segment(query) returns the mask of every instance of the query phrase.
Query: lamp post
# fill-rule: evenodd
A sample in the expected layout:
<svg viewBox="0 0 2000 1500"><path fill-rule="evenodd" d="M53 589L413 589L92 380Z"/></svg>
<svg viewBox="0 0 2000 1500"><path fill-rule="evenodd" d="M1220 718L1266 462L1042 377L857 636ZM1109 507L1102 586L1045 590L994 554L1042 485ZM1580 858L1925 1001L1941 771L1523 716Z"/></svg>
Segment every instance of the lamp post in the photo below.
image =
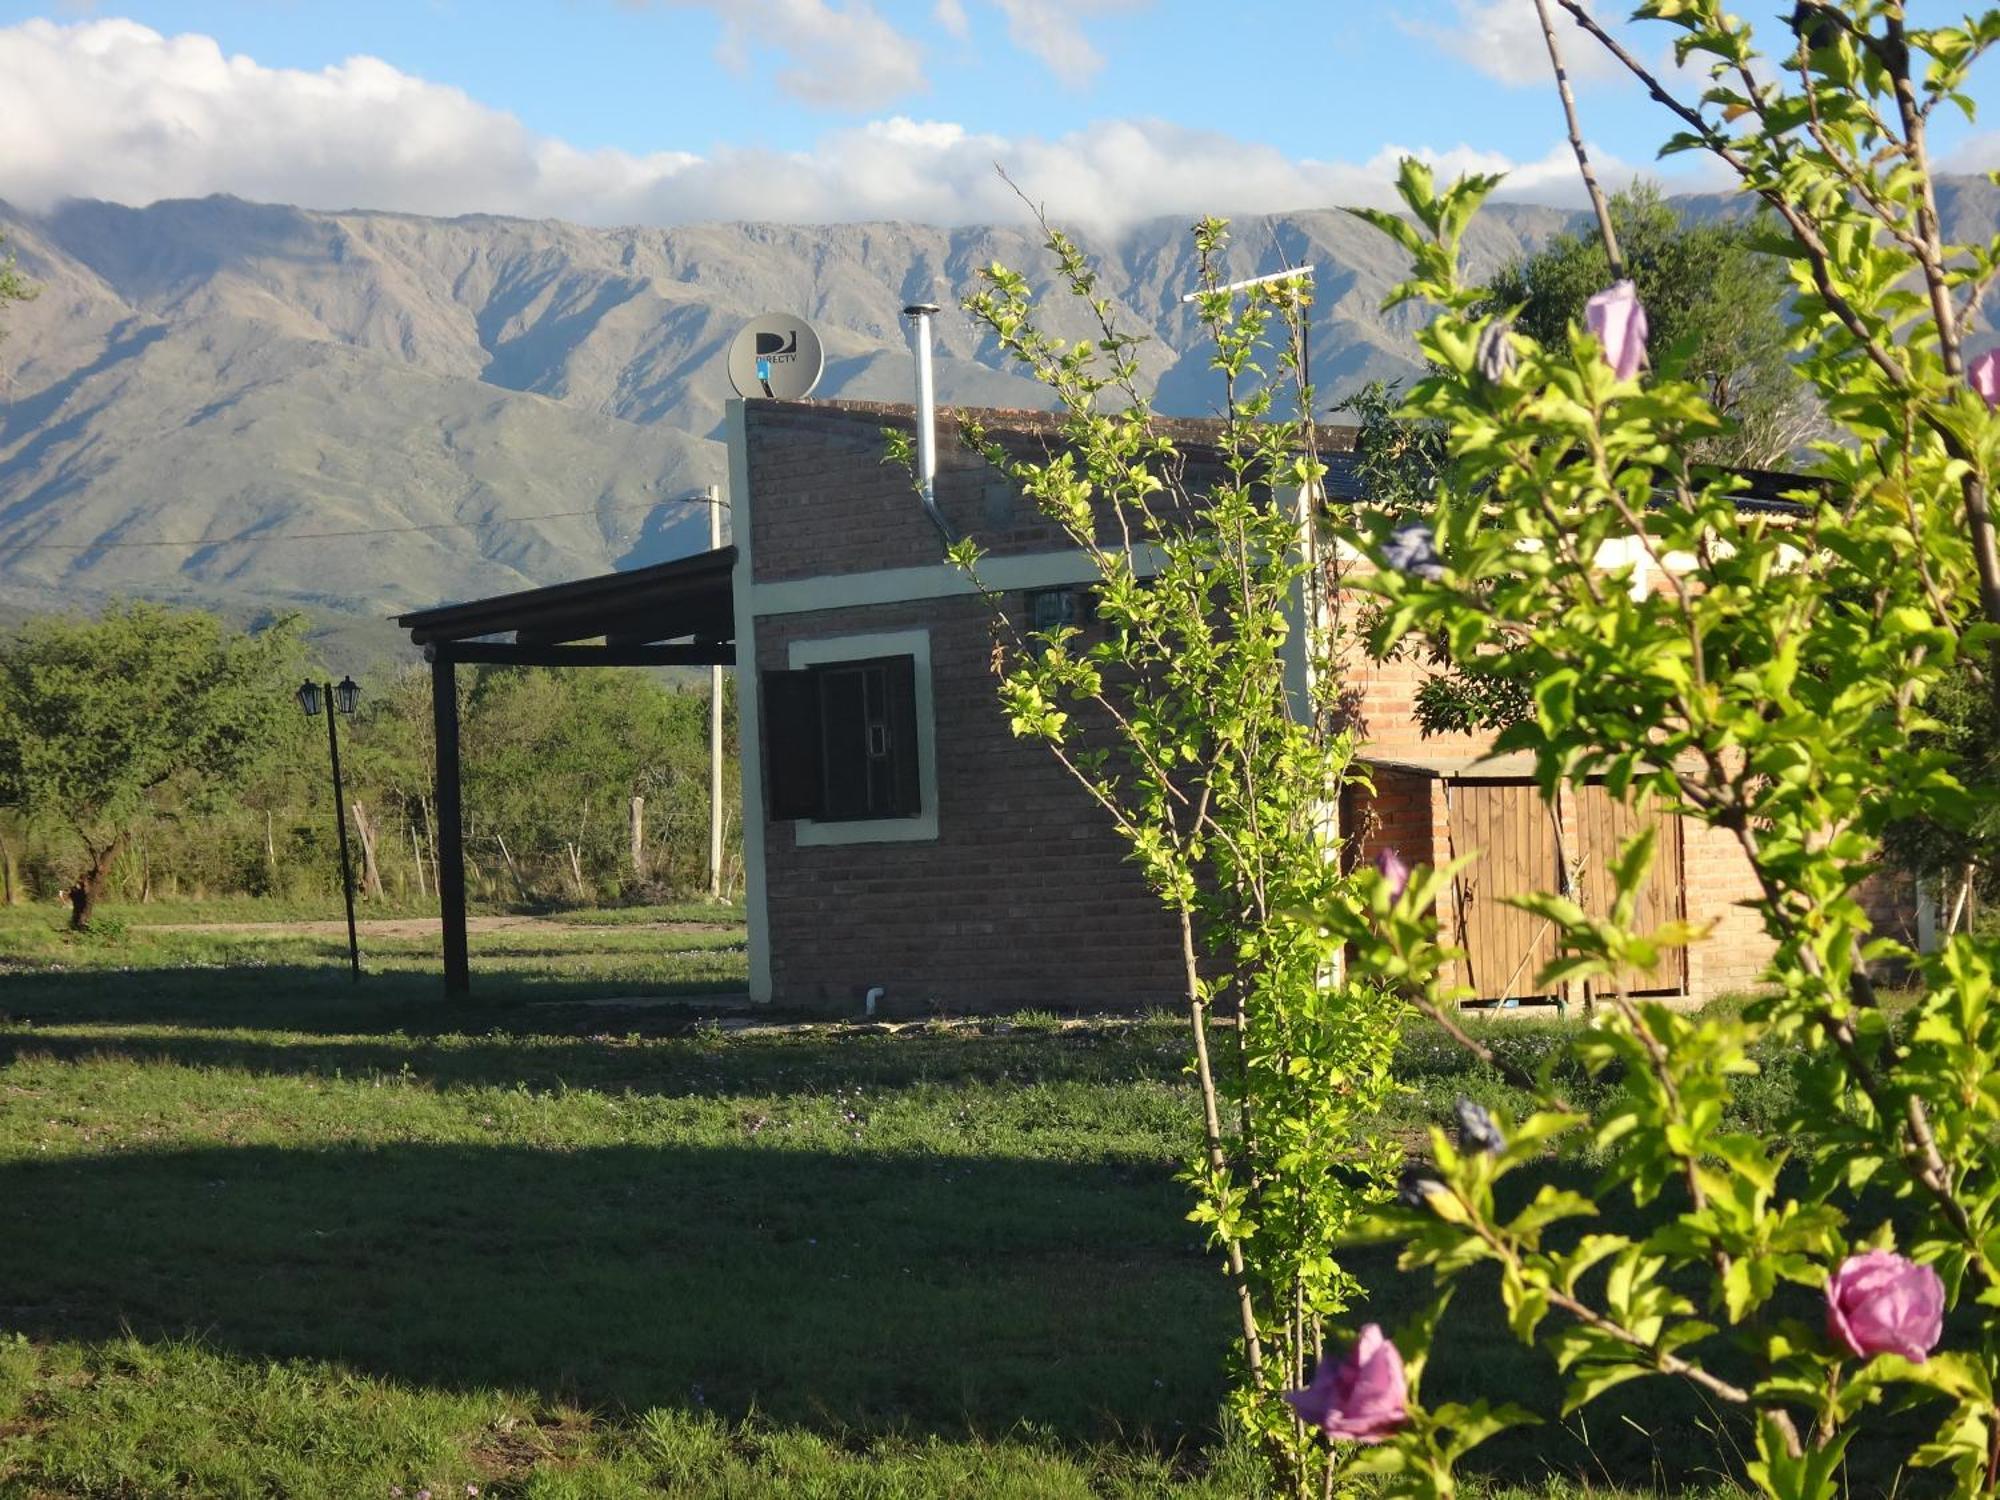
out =
<svg viewBox="0 0 2000 1500"><path fill-rule="evenodd" d="M350 677L344 676L339 684L320 684L309 679L300 686L295 695L303 711L310 717L319 715L324 701L326 711L337 830L353 980L358 983L361 975L354 904L354 887L345 821L344 794L341 774L336 720L339 714L353 715L358 705L360 690Z"/></svg>

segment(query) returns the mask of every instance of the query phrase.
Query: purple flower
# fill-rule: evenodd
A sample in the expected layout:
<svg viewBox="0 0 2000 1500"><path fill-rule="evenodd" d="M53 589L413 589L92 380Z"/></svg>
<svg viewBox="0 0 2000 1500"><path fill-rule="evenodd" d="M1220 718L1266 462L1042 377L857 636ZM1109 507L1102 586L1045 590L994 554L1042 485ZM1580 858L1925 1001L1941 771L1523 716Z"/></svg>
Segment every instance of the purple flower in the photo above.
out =
<svg viewBox="0 0 2000 1500"><path fill-rule="evenodd" d="M1364 1326L1356 1344L1342 1359L1322 1359L1308 1387L1284 1393L1301 1421L1320 1430L1329 1440L1371 1444L1386 1441L1406 1420L1407 1385L1400 1354L1375 1323Z"/></svg>
<svg viewBox="0 0 2000 1500"><path fill-rule="evenodd" d="M1407 886L1412 870L1394 848L1385 848L1377 853L1373 861L1373 866L1381 875L1387 887L1392 901L1400 899Z"/></svg>
<svg viewBox="0 0 2000 1500"><path fill-rule="evenodd" d="M1634 283L1628 279L1620 281L1587 300L1585 316L1588 328L1599 341L1605 357L1620 380L1631 380L1645 363L1647 353L1648 321Z"/></svg>
<svg viewBox="0 0 2000 1500"><path fill-rule="evenodd" d="M1972 362L1968 370L1969 383L1990 409L2000 408L2000 347L1987 352Z"/></svg>
<svg viewBox="0 0 2000 1500"><path fill-rule="evenodd" d="M1397 529L1381 547L1383 560L1393 570L1428 581L1437 581L1443 577L1445 571L1442 560L1436 550L1433 533L1428 525L1410 524Z"/></svg>
<svg viewBox="0 0 2000 1500"><path fill-rule="evenodd" d="M1860 1358L1883 1353L1899 1354L1915 1363L1922 1363L1941 1338L1945 1290L1936 1272L1890 1251L1874 1250L1848 1257L1833 1273L1827 1286L1826 1325L1829 1338Z"/></svg>
<svg viewBox="0 0 2000 1500"><path fill-rule="evenodd" d="M1457 1124L1459 1145L1464 1151L1479 1151L1496 1156L1506 1148L1505 1136L1488 1110L1469 1098L1461 1095L1454 1102L1454 1112Z"/></svg>

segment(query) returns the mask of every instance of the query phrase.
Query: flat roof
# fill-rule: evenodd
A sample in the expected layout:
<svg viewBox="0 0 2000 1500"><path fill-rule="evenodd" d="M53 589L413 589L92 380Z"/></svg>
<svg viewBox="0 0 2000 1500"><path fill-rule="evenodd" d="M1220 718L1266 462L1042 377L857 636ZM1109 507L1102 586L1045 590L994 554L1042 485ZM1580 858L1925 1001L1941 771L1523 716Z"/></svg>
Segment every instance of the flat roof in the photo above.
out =
<svg viewBox="0 0 2000 1500"><path fill-rule="evenodd" d="M715 641L730 641L734 636L733 577L737 551L732 545L669 562L399 615L396 620L417 645L474 639L512 632L520 644L558 644L603 636L617 644L642 644L691 637Z"/></svg>
<svg viewBox="0 0 2000 1500"><path fill-rule="evenodd" d="M1379 755L1370 753L1364 748L1359 757L1364 764L1376 768L1408 771L1443 780L1533 781L1535 777L1535 759L1531 752L1520 751L1494 756L1477 754L1448 756Z"/></svg>

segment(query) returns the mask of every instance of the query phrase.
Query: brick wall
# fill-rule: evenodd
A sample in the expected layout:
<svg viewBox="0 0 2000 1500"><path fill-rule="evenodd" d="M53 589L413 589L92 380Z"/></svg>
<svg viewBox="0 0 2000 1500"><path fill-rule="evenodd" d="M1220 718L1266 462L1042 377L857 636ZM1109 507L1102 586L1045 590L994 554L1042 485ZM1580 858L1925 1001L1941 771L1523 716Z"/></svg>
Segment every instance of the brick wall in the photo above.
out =
<svg viewBox="0 0 2000 1500"><path fill-rule="evenodd" d="M753 401L744 407L752 490L752 560L757 581L784 581L882 569L934 566L942 562L939 538L917 502L906 470L886 462L885 428L914 431L910 407L872 403ZM942 407L937 414L937 504L956 535L973 535L988 553L999 556L1063 550L1072 545L1066 535L958 436L958 412ZM995 440L1019 455L1046 453L1055 434L1054 418L1040 412L984 411L977 414ZM1181 443L1190 485L1216 469L1213 448L1221 424L1193 419L1162 419L1158 429ZM1326 428L1321 441L1335 451L1352 442L1351 429ZM1103 537L1114 536L1107 516Z"/></svg>
<svg viewBox="0 0 2000 1500"><path fill-rule="evenodd" d="M963 598L772 617L759 622L758 667L783 668L792 640L909 629L930 630L939 795L939 837L934 841L800 847L792 824L772 824L765 835L774 1002L804 1007L856 1009L869 986L883 985L891 1011L1043 1005L1092 1007L1172 1003L1182 996L1178 931L1131 863L1107 816L1040 745L1014 739L998 706L988 664L990 637L981 601Z"/></svg>

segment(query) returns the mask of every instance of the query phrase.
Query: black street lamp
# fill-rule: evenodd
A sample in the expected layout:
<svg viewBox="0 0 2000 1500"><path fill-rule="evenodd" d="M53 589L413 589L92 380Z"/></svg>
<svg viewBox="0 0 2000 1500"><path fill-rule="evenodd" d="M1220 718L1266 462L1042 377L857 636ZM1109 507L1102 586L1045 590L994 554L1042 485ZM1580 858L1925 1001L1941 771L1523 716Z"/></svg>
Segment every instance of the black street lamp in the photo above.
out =
<svg viewBox="0 0 2000 1500"><path fill-rule="evenodd" d="M361 689L350 677L344 676L339 684L322 684L309 680L302 684L295 695L303 711L309 716L318 716L324 700L326 707L336 820L353 978L357 984L361 976L354 902L354 886L345 821L344 794L340 765L336 720L340 714L352 715L357 709Z"/></svg>

